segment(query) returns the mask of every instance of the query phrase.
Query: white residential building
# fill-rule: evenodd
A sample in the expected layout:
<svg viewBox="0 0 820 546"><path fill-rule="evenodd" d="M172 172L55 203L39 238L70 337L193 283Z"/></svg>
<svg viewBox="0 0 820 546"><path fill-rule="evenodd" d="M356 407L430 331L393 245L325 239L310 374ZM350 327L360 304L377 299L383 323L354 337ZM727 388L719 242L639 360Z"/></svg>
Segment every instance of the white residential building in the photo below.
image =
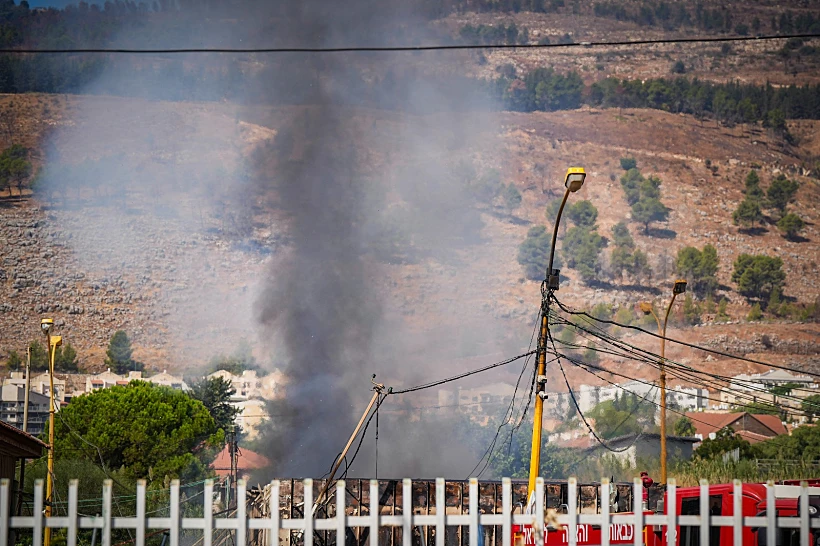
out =
<svg viewBox="0 0 820 546"><path fill-rule="evenodd" d="M278 390L282 383L283 375L277 371L261 376L259 376L255 370L244 370L241 374L236 375L224 370L219 370L208 375L207 378L219 377L226 381L229 381L236 392L231 400L238 401L256 399L270 400L276 398L278 394Z"/></svg>
<svg viewBox="0 0 820 546"><path fill-rule="evenodd" d="M50 392L49 373L42 373L31 378L31 391L48 396ZM66 381L58 378L55 374L54 381L55 399L61 403L66 402ZM25 376L25 372L11 372L10 377L4 380L3 385L15 385L23 389L26 383Z"/></svg>
<svg viewBox="0 0 820 546"><path fill-rule="evenodd" d="M581 412L585 415L600 403L613 400L617 397L633 394L640 399L657 406L660 404L660 389L656 384L648 382L632 381L617 385L596 386L588 385L581 385L574 391L575 399ZM709 392L705 389L681 386L667 387L667 405L675 406L685 411L704 411L708 406ZM574 403L569 393L549 393L544 409L557 418L564 418L568 413L570 408Z"/></svg>
<svg viewBox="0 0 820 546"><path fill-rule="evenodd" d="M454 391L442 389L438 391L438 406L452 406L459 411L472 414L482 414L498 412L505 404L509 404L515 392L515 386L501 382L474 389L458 389ZM524 391L519 389L519 393Z"/></svg>
<svg viewBox="0 0 820 546"><path fill-rule="evenodd" d="M22 430L25 405L25 386L11 385L4 385L0 390L0 419L5 422ZM38 435L43 432L49 415L49 397L36 392L29 392L27 432L33 435Z"/></svg>
<svg viewBox="0 0 820 546"><path fill-rule="evenodd" d="M773 387L791 384L799 385L799 389L816 389L817 385L812 377L808 376L794 375L785 370L777 369L773 369L766 372L757 374L741 374L733 377L728 390L738 390L750 392L769 392Z"/></svg>
<svg viewBox="0 0 820 546"><path fill-rule="evenodd" d="M163 370L163 372L143 379L155 385L166 386L178 390L188 391L190 388L181 377L172 375L167 373L167 370Z"/></svg>

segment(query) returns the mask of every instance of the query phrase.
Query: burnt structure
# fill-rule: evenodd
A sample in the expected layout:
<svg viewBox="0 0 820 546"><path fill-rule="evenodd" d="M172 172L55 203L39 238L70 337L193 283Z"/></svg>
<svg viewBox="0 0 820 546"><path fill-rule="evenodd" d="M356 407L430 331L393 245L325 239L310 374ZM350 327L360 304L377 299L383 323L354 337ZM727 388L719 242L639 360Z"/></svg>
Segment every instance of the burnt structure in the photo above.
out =
<svg viewBox="0 0 820 546"><path fill-rule="evenodd" d="M280 479L279 510L281 519L301 519L304 515L304 484L302 479ZM365 516L370 514L370 479L345 479L347 497L345 501L349 516ZM397 479L380 479L379 484L379 505L382 515L402 515L403 498L402 481ZM412 480L412 508L415 514L431 515L436 513L436 480ZM445 482L445 508L448 514L455 515L467 514L469 509L469 481L449 481ZM483 514L500 514L502 510L502 481L481 481L479 485L479 508ZM250 489L247 499L249 517L269 518L270 487ZM579 505L583 513L598 513L601 506L600 483L587 483L578 485ZM554 481L545 483L545 507L561 512L566 510L568 488L566 482ZM616 491L614 511L621 512L632 511L632 483L613 484ZM527 480L514 480L512 484L513 513L522 514L526 503ZM446 546L469 546L469 530L467 526L447 527ZM402 528L380 528L379 544L385 546L400 546L402 542ZM413 546L426 546L435 543L435 529L430 526L414 528ZM345 546L364 546L368 543L369 528L348 529ZM331 486L329 498L316 513L316 518L331 518L336 516L335 488ZM484 527L484 546L502 546L501 527L488 526ZM299 546L304 542L300 531L283 531L279 535L279 546ZM313 531L316 546L336 546L336 531ZM248 543L260 546L267 544L267 531L251 531ZM316 499L325 486L325 480L314 480L312 498Z"/></svg>

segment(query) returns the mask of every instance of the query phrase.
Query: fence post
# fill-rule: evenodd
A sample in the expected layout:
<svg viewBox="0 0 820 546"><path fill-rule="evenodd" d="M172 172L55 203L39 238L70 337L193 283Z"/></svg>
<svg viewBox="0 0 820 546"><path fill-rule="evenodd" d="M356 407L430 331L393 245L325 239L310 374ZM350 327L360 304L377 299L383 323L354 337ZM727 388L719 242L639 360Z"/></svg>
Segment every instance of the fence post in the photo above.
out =
<svg viewBox="0 0 820 546"><path fill-rule="evenodd" d="M303 516L304 526L304 546L313 546L314 539L313 534L313 506L314 502L313 497L313 480L309 478L304 480L303 484L304 498Z"/></svg>
<svg viewBox="0 0 820 546"><path fill-rule="evenodd" d="M237 484L236 500L237 506L237 516L238 522L236 539L237 538L236 546L246 546L247 542L248 528L247 505L246 483L244 479L238 479Z"/></svg>
<svg viewBox="0 0 820 546"><path fill-rule="evenodd" d="M371 525L369 541L370 546L378 546L379 542L380 513L379 498L379 481L374 479L370 481L370 499L371 521Z"/></svg>
<svg viewBox="0 0 820 546"><path fill-rule="evenodd" d="M7 478L3 478L0 482L0 546L8 546L9 528L10 521L9 498L10 480ZM25 464L24 460L21 464ZM22 490L22 485L20 487Z"/></svg>
<svg viewBox="0 0 820 546"><path fill-rule="evenodd" d="M68 514L67 541L67 546L76 546L77 541L78 513L78 479L71 479L69 482L67 516Z"/></svg>
<svg viewBox="0 0 820 546"><path fill-rule="evenodd" d="M709 486L708 481L704 479L700 479L700 489L699 510L701 519L700 528L700 544L705 545L703 546L710 544L709 540L710 532L710 509ZM775 546L774 542L770 543Z"/></svg>
<svg viewBox="0 0 820 546"><path fill-rule="evenodd" d="M775 484L774 480L769 480L767 483L767 489L766 493L767 499L767 508L766 512L767 522L767 529L766 533L768 545L776 545L776 509Z"/></svg>
<svg viewBox="0 0 820 546"><path fill-rule="evenodd" d="M177 479L171 481L170 491L169 512L169 546L179 546L180 522L180 481Z"/></svg>
<svg viewBox="0 0 820 546"><path fill-rule="evenodd" d="M808 486L806 481L800 481L800 542L801 546L811 546L811 540L809 532L809 524L810 520L809 505Z"/></svg>
<svg viewBox="0 0 820 546"><path fill-rule="evenodd" d="M212 546L214 522L213 511L213 495L214 483L212 479L205 480L204 488L203 509L204 529L203 527L203 533L202 546Z"/></svg>
<svg viewBox="0 0 820 546"><path fill-rule="evenodd" d="M577 546L577 521L578 517L577 486L577 479L574 477L570 477L568 481L568 524L567 528L568 538L568 546Z"/></svg>
<svg viewBox="0 0 820 546"><path fill-rule="evenodd" d="M742 501L742 482L736 478L733 482L733 540L735 545L742 545L743 520Z"/></svg>
<svg viewBox="0 0 820 546"><path fill-rule="evenodd" d="M535 500L535 527L534 529L536 542L536 546L544 546L546 531L545 518L545 508L544 503L545 499L544 492L544 480L540 477L536 477Z"/></svg>
<svg viewBox="0 0 820 546"><path fill-rule="evenodd" d="M402 533L402 542L403 546L412 546L413 521L412 496L412 480L405 478L402 482L402 516L403 520ZM338 542L336 546L340 546Z"/></svg>
<svg viewBox="0 0 820 546"><path fill-rule="evenodd" d="M502 532L502 546L511 546L512 518L511 479L509 478L502 478L502 511L503 515Z"/></svg>
<svg viewBox="0 0 820 546"><path fill-rule="evenodd" d="M145 546L146 518L146 480L137 480L136 499L136 528L135 532L136 538L136 546Z"/></svg>
<svg viewBox="0 0 820 546"><path fill-rule="evenodd" d="M336 546L345 546L346 542L346 527L347 523L346 504L346 483L343 479L336 482ZM278 537L278 493L279 483L276 481L277 499L277 528L276 532ZM276 542L269 542L269 546L278 546L278 538Z"/></svg>
<svg viewBox="0 0 820 546"><path fill-rule="evenodd" d="M601 491L600 495L601 505L601 546L610 546L610 483L609 479L605 477L601 479Z"/></svg>
<svg viewBox="0 0 820 546"><path fill-rule="evenodd" d="M102 546L111 546L112 513L111 507L113 488L113 482L110 478L103 481L103 496L102 509L103 527L101 535L101 542Z"/></svg>
<svg viewBox="0 0 820 546"><path fill-rule="evenodd" d="M446 524L446 497L445 482L443 478L436 478L436 546L445 546Z"/></svg>
<svg viewBox="0 0 820 546"><path fill-rule="evenodd" d="M476 478L469 478L469 485L469 546L478 546L479 526L478 491L478 482Z"/></svg>
<svg viewBox="0 0 820 546"><path fill-rule="evenodd" d="M634 546L643 546L643 526L644 512L642 499L643 497L643 485L641 479L636 477L633 481L633 509L635 518L633 536L633 542Z"/></svg>
<svg viewBox="0 0 820 546"><path fill-rule="evenodd" d="M667 493L667 501L664 507L667 514L667 546L676 546L676 518L677 514L676 499L676 481L673 477L668 480Z"/></svg>

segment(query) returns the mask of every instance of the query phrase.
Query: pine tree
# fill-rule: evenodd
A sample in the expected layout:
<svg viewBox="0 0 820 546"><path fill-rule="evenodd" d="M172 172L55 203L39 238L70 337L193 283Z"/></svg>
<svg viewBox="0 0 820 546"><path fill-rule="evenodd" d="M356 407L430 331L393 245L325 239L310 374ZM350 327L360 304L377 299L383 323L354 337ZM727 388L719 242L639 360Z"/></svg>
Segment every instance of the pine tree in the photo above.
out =
<svg viewBox="0 0 820 546"><path fill-rule="evenodd" d="M747 321L758 321L763 318L763 314L759 303L755 303L752 307L747 317Z"/></svg>
<svg viewBox="0 0 820 546"><path fill-rule="evenodd" d="M805 223L797 214L791 213L787 213L777 222L777 226L788 239L796 239L799 232L804 228Z"/></svg>

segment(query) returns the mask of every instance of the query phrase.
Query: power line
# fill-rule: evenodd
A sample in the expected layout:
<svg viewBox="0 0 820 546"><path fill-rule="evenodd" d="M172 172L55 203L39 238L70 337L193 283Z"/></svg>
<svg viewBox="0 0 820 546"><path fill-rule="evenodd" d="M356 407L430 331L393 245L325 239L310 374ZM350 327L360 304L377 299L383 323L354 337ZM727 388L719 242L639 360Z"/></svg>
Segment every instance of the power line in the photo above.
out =
<svg viewBox="0 0 820 546"><path fill-rule="evenodd" d="M560 355L557 351L553 338L549 329L547 329L547 335L553 349L553 354L557 357L559 368L563 377L569 393L581 419L583 421L590 433L599 444L606 449L614 453L621 453L632 447L640 436L640 434L636 435L636 437L630 445L626 446L622 449L616 449L611 447L602 439L598 435L590 425L581 411L574 393L570 385L562 365Z"/></svg>
<svg viewBox="0 0 820 546"><path fill-rule="evenodd" d="M522 358L524 358L536 353L538 350L531 350L527 352L490 365L447 378L405 389L399 390L388 389L387 394L397 395L404 394L430 388L451 382L509 364Z"/></svg>
<svg viewBox="0 0 820 546"><path fill-rule="evenodd" d="M734 394L737 399L744 399L753 403L758 401L754 396L740 390L731 388L727 385L711 382L707 382L700 376L704 375L729 384L736 382L743 384L750 390L762 393L769 393L763 387L750 380L741 380L699 370L683 364L664 358L665 365L672 370L679 369L678 373L673 373L674 376L687 381L692 381L707 388L711 388ZM595 338L610 344L623 351L623 353L609 351L591 347L587 347L594 351L632 359L646 363L659 370L661 357L654 353L645 350L613 337L602 329L593 324L590 325L598 331L593 332L576 323L568 321L559 315L551 315L557 322L567 325L586 333ZM803 399L787 394L777 395L781 398L803 403ZM565 345L571 347L584 348L575 344L559 341ZM723 401L706 397L707 399L723 403ZM795 415L803 415L795 411L789 412Z"/></svg>
<svg viewBox="0 0 820 546"><path fill-rule="evenodd" d="M515 401L520 383L529 364L530 358L531 357L527 356L514 388L513 396L493 438L482 456L470 472L468 477L472 477L486 457L486 461L477 476L480 478L489 466L495 454L495 447L503 427L509 423L513 416L515 405ZM522 412L522 421L525 415L533 394L535 385L535 374L530 383L530 391L527 403ZM528 349L531 350L540 321L540 317L535 320ZM517 430L518 426L511 428L510 434L508 451L511 447L513 434Z"/></svg>
<svg viewBox="0 0 820 546"><path fill-rule="evenodd" d="M285 53L343 53L376 52L418 52L433 51L534 49L578 48L655 45L666 44L741 42L756 41L785 40L794 38L805 39L819 38L820 34L788 34L774 35L674 38L610 41L586 41L575 43L523 44L463 44L407 46L354 46L332 47L283 47L261 48L175 48L153 49L118 48L50 48L46 49L30 48L23 49L5 48L0 49L0 54L189 54L212 53L235 54L270 53L274 54Z"/></svg>
<svg viewBox="0 0 820 546"><path fill-rule="evenodd" d="M678 344L699 350L733 359L766 366L787 371L803 374L816 377L820 377L820 373L805 371L748 358L700 346L654 333L637 326L624 324L611 320L599 318L593 316L584 311L575 311L571 310L555 298L556 302L563 311L572 315L582 315L598 322L609 324L642 332L658 339L666 339L666 341Z"/></svg>

